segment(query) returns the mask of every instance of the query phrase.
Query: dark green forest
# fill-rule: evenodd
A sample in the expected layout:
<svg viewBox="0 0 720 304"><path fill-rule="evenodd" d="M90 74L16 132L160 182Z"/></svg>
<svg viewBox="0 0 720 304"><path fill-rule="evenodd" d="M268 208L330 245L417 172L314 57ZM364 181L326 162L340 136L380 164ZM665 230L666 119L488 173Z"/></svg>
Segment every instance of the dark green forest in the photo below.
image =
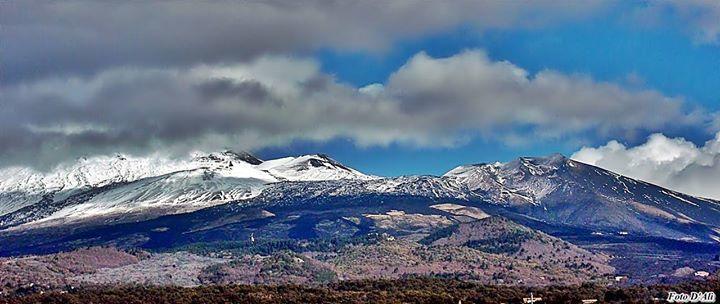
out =
<svg viewBox="0 0 720 304"><path fill-rule="evenodd" d="M344 282L315 286L283 285L271 286L223 285L205 286L192 288L132 286L103 288L99 287L88 288L71 291L29 295L12 298L0 298L0 303L125 303L293 303L459 303L519 303L532 292L535 297L542 297L543 301L538 303L579 303L584 299L598 299L600 303L652 303L654 298L664 301L668 291L682 292L709 291L720 292L720 282L714 280L691 282L675 285L638 285L618 287L587 284L576 286L522 287L510 286L493 286L446 279L417 278L400 280L371 280Z"/></svg>

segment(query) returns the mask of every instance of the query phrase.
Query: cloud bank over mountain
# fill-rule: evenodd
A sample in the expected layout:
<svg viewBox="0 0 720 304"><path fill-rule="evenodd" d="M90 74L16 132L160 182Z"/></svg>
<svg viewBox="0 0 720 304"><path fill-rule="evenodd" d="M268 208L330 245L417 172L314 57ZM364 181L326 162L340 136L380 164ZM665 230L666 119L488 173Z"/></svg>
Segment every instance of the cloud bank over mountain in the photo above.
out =
<svg viewBox="0 0 720 304"><path fill-rule="evenodd" d="M3 92L5 106L0 109L0 136L3 165L26 163L48 166L79 155L120 152L144 154L159 149L181 153L193 150L215 150L223 148L251 149L284 144L296 139L321 141L336 138L349 138L362 147L395 143L426 147L451 147L462 143L475 133L483 137L505 141L527 138L568 136L591 133L600 136L621 135L639 130L657 130L673 125L704 128L710 118L697 111L689 111L682 99L665 96L657 91L628 89L616 84L596 81L585 75L568 75L548 69L533 75L508 61L493 61L481 50L470 50L445 58L434 58L419 52L391 75L386 83L357 88L340 82L322 71L315 60L301 57L267 56L245 63L221 65L198 65L191 68L156 69L150 68L120 68L108 70L91 77L53 78L6 86Z"/></svg>

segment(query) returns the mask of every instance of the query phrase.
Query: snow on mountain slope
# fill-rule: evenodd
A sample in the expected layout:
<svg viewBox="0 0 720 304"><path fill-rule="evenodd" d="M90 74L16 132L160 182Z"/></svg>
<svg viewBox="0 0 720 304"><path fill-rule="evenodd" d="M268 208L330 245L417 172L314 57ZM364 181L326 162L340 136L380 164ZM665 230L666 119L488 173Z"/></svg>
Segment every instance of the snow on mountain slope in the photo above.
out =
<svg viewBox="0 0 720 304"><path fill-rule="evenodd" d="M558 187L556 171L564 164L565 158L558 153L545 158L522 158L506 163L499 163L462 166L455 168L442 176L448 178L466 186L469 191L483 192L495 202L501 202L512 205L535 204Z"/></svg>
<svg viewBox="0 0 720 304"><path fill-rule="evenodd" d="M621 230L656 235L681 237L698 229L709 233L704 237L718 237L712 228L720 226L720 202L690 196L668 190L655 185L625 177L603 169L572 160L558 154L546 157L522 158L506 163L482 164L457 167L443 176L490 203L502 206L545 221L597 229Z"/></svg>
<svg viewBox="0 0 720 304"><path fill-rule="evenodd" d="M31 168L13 167L0 170L0 215L8 213L38 202L44 197L51 196L56 200L63 199L80 191L112 184L129 182L152 176L158 176L174 172L203 168L214 169L231 164L238 165L230 172L234 176L240 178L255 178L271 182L278 181L273 176L255 168L255 165L245 162L251 155L244 153L223 152L206 155L196 155L188 159L173 159L154 156L147 157L105 156L99 156L91 158L83 158L73 164L64 164L47 173L38 171Z"/></svg>
<svg viewBox="0 0 720 304"><path fill-rule="evenodd" d="M294 181L310 181L329 180L352 179L368 180L378 178L373 176L367 175L346 166L322 154L308 155L297 157L289 157L266 161L256 167L271 174L275 177L281 180Z"/></svg>
<svg viewBox="0 0 720 304"><path fill-rule="evenodd" d="M178 213L189 212L231 201L247 199L258 195L266 185L268 181L255 178L241 178L233 176L231 172L220 170L197 169L186 171L180 171L156 177L151 177L128 183L100 193L81 203L64 207L46 217L30 223L35 226L47 223L54 224L58 222L66 223L87 218L117 214L133 214L139 218L158 213Z"/></svg>
<svg viewBox="0 0 720 304"><path fill-rule="evenodd" d="M520 158L509 162L460 166L441 176L407 176L395 178L380 178L364 174L343 165L323 155L308 155L263 161L244 153L223 152L196 156L186 160L168 160L132 159L123 157L95 158L45 174L18 168L1 170L0 205L0 229L57 223L110 216L127 222L138 215L143 218L196 210L232 201L242 201L227 208L234 208L279 206L284 207L341 203L349 199L359 202L379 200L390 205L398 198L421 198L443 203L447 200L462 200L476 207L500 208L513 213L552 224L604 231L621 231L669 238L703 240L720 239L720 202L689 196L566 158L558 154L546 157Z"/></svg>
<svg viewBox="0 0 720 304"><path fill-rule="evenodd" d="M12 226L43 219L80 218L117 213L138 212L144 209L166 209L173 212L183 212L235 200L246 199L257 195L268 184L280 181L330 180L339 179L372 179L376 177L363 174L322 155L311 155L285 158L264 162L247 153L225 152L197 155L187 159L170 159L159 157L127 157L123 156L107 157L103 156L80 160L75 164L61 166L46 174L27 168L9 168L0 170L0 228Z"/></svg>
<svg viewBox="0 0 720 304"><path fill-rule="evenodd" d="M81 159L75 163L62 165L47 173L38 171L31 168L13 167L0 170L0 215L8 213L38 202L44 197L49 196L59 199L66 197L77 191L93 187L99 187L114 183L133 181L144 177L155 176L192 168L190 163L154 157L138 158L131 158L118 155L113 157L103 156Z"/></svg>
<svg viewBox="0 0 720 304"><path fill-rule="evenodd" d="M370 179L366 180L358 179L331 180L310 182L283 182L270 185L255 199L248 203L264 206L300 204L308 203L320 204L324 201L331 201L339 197L385 196L390 197L410 196L434 199L467 198L467 194L452 182L436 176L403 176L394 178Z"/></svg>

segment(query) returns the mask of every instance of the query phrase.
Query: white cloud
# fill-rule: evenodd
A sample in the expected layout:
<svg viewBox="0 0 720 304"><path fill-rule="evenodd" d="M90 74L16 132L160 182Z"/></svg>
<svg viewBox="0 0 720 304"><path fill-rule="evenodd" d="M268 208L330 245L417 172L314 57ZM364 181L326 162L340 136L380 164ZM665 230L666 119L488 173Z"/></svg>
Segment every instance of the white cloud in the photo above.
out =
<svg viewBox="0 0 720 304"><path fill-rule="evenodd" d="M359 87L359 92L366 94L373 97L377 97L384 92L384 85L382 84L377 83L373 83L360 88Z"/></svg>
<svg viewBox="0 0 720 304"><path fill-rule="evenodd" d="M336 138L347 138L362 146L398 144L431 147L448 147L463 144L476 135L515 144L531 138L584 135L605 136L643 130L659 130L671 125L702 126L708 118L683 112L683 99L666 97L652 90L630 90L616 84L595 81L587 76L567 75L553 71L543 71L535 75L509 62L491 60L479 49L444 58L432 58L423 53L417 54L390 76L386 84L375 84L360 88L337 82L332 76L323 73L314 59L280 56L264 56L247 63L224 65L200 65L189 68L152 69L130 68L111 69L92 77L71 79L73 90L65 90L56 78L8 86L2 91L5 104L0 110L0 165L21 162L45 162L49 164L83 155L102 153L148 153L158 150L168 150L185 154L188 150L252 149L285 144L294 140L323 141Z"/></svg>
<svg viewBox="0 0 720 304"><path fill-rule="evenodd" d="M506 61L492 61L480 50L464 52L448 58L432 58L423 53L416 55L391 76L384 92L392 98L399 100L401 107L409 113L422 113L424 120L440 124L451 124L455 128L475 129L491 133L523 126L534 128L533 136L558 136L595 129L600 135L619 134L645 129L655 130L672 125L693 125L703 123L706 117L689 115L683 111L683 99L664 96L658 91L629 89L614 83L596 81L585 75L568 75L550 70L545 70L533 75L524 69Z"/></svg>
<svg viewBox="0 0 720 304"><path fill-rule="evenodd" d="M694 37L698 43L718 43L720 36L720 1L714 0L655 0L648 2L634 12L635 21L640 21L641 23L660 24L670 24L682 28Z"/></svg>
<svg viewBox="0 0 720 304"><path fill-rule="evenodd" d="M600 167L631 177L643 180L678 191L697 196L720 199L720 188L718 184L720 177L720 131L714 138L700 147L682 138L669 138L662 134L652 134L645 143L634 147L628 147L616 141L610 141L606 145L598 147L584 147L572 155L573 159Z"/></svg>

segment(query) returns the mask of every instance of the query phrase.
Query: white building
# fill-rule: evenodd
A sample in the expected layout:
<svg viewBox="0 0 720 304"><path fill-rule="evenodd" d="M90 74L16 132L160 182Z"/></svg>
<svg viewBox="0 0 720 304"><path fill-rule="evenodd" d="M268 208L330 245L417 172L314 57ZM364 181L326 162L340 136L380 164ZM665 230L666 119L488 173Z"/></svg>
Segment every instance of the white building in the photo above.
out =
<svg viewBox="0 0 720 304"><path fill-rule="evenodd" d="M708 277L710 275L709 272L703 271L696 271L694 274L695 276L700 277Z"/></svg>

